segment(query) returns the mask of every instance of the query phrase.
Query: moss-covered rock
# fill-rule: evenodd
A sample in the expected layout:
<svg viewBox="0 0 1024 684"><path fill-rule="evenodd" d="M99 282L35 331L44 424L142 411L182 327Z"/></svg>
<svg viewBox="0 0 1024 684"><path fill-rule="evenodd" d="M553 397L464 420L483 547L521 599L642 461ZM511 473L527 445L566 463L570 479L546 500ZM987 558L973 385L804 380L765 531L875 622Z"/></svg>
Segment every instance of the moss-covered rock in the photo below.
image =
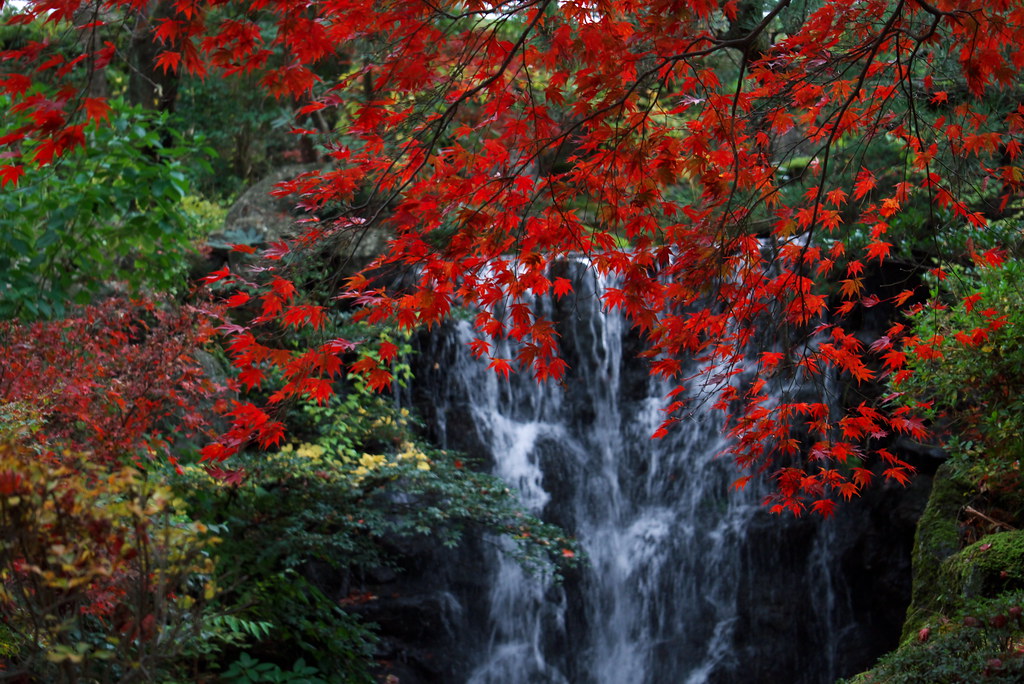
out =
<svg viewBox="0 0 1024 684"><path fill-rule="evenodd" d="M874 668L848 681L852 684L968 683L977 681L1015 683L1024 681L1024 531L1015 530L990 534L963 548L966 530L978 531L962 522L964 509L978 499L979 489L972 479L945 463L936 474L929 502L921 518L915 539L913 592L899 649L883 657Z"/></svg>
<svg viewBox="0 0 1024 684"><path fill-rule="evenodd" d="M913 560L914 574L911 604L908 609L901 640L905 641L913 637L931 617L941 612L945 605L943 583L943 564L945 560L959 551L962 543L958 522L960 511L975 490L971 483L957 477L947 465L943 464L936 473L931 494L925 510L919 522L915 539Z"/></svg>
<svg viewBox="0 0 1024 684"><path fill-rule="evenodd" d="M993 598L1005 592L1024 588L1024 531L1016 530L987 536L945 560L942 565L941 576L947 595L956 605L965 600L980 598Z"/></svg>
<svg viewBox="0 0 1024 684"><path fill-rule="evenodd" d="M938 619L928 626L923 627L895 651L883 657L873 669L848 680L849 684L969 684L982 681L1003 684L1018 684L1024 680L1024 667L1022 603L1024 596L1021 592L1009 592L998 597L964 602L960 610Z"/></svg>

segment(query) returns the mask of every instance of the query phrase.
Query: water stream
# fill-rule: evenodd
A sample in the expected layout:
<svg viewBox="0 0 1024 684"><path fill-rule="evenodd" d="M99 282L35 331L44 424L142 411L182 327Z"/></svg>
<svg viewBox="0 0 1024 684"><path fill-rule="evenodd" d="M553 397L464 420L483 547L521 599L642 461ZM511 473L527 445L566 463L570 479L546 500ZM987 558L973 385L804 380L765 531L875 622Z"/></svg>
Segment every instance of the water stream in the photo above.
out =
<svg viewBox="0 0 1024 684"><path fill-rule="evenodd" d="M662 440L651 440L668 387L648 376L645 365L635 359L638 341L621 316L601 311L594 277L576 273L576 294L560 301L542 300L537 305L558 323L564 355L570 366L563 385L536 383L526 372L505 380L471 357L465 343L475 334L464 321L427 340L420 354L418 376L427 384L433 429L442 445L483 457L533 511L565 528L579 540L590 561L560 587L528 574L497 550L488 552L484 592L465 598L455 639L464 641L461 675L468 684L653 684L719 682L778 682L782 684L832 682L840 673L836 653L846 634L858 627L850 611L846 581L838 574L833 525L816 520L785 520L765 512L756 485L740 493L729 489L738 474L731 462L712 457L721 447L721 418L701 409Z"/></svg>

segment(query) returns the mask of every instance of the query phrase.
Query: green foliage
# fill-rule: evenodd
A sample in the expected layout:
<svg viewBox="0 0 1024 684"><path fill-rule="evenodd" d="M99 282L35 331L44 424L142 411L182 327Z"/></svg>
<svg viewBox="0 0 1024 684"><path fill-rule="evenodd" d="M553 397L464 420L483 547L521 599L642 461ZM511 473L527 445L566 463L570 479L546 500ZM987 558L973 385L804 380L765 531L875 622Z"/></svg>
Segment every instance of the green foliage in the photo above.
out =
<svg viewBox="0 0 1024 684"><path fill-rule="evenodd" d="M0 318L21 317L33 318L62 316L68 303L88 303L97 292L123 282L132 293L151 288L170 293L183 287L186 264L183 256L199 233L191 213L181 205L189 190L189 163L196 163L194 149L184 146L178 135L167 127L167 117L113 100L108 122L85 127L86 146L53 164L28 170L17 186L7 186L0 198L0 269ZM0 135L10 132L0 124Z"/></svg>
<svg viewBox="0 0 1024 684"><path fill-rule="evenodd" d="M1014 259L999 268L952 269L947 280L933 282L932 303L912 316L910 367L915 373L898 387L906 404L928 403L930 417L943 431L949 458L936 475L933 492L919 524L915 546L913 599L903 631L903 646L856 682L1017 682L1024 673L1020 647L1024 642L1020 613L1023 556L1020 532L991 533L1019 525L1024 518L1020 462L1024 454L1024 309L1020 306L1024 284L1024 264Z"/></svg>
<svg viewBox="0 0 1024 684"><path fill-rule="evenodd" d="M210 627L220 635L220 639L226 641L244 640L250 638L258 640L269 636L273 628L273 624L269 622L246 620L230 615L218 615L208 621Z"/></svg>
<svg viewBox="0 0 1024 684"><path fill-rule="evenodd" d="M179 87L178 98L183 106L179 107L173 123L191 136L201 136L209 147L211 164L195 172L196 187L204 196L217 199L234 197L249 183L264 177L273 167L275 153L295 145L296 138L289 133L295 122L291 108L285 103L270 97L253 82L237 80L186 78Z"/></svg>
<svg viewBox="0 0 1024 684"><path fill-rule="evenodd" d="M6 442L19 441L37 433L44 427L45 423L42 407L32 402L21 400L12 401L5 397L6 401L0 402L0 442Z"/></svg>
<svg viewBox="0 0 1024 684"><path fill-rule="evenodd" d="M17 656L22 647L20 638L15 630L4 622L0 623L0 663L8 662Z"/></svg>
<svg viewBox="0 0 1024 684"><path fill-rule="evenodd" d="M244 653L221 676L222 681L234 684L264 683L275 684L321 684L327 681L317 676L320 672L317 668L307 665L302 658L298 659L289 671L282 670L277 664L261 662Z"/></svg>
<svg viewBox="0 0 1024 684"><path fill-rule="evenodd" d="M322 672L331 674L324 677L335 684L359 684L372 682L367 669L372 661L373 645L376 640L369 626L362 624L356 616L347 612L304 576L294 569L249 574L238 582L236 592L225 597L234 601L234 606L242 608L245 613L272 625L265 637L248 645L247 653L256 653L268 661L289 662L297 652L301 653ZM245 558L233 557L226 562L236 562Z"/></svg>
<svg viewBox="0 0 1024 684"><path fill-rule="evenodd" d="M555 529L524 512L507 486L499 479L469 467L462 456L428 446L415 435L416 421L410 412L358 382L344 398L334 395L324 405L302 404L289 421L291 434L307 441L286 445L274 453L242 454L231 463L247 472L244 484L228 489L194 465L184 468L200 519L223 521L234 531L259 534L257 562L294 568L310 558L348 567L380 565L388 560L379 543L382 538L434 535L446 546L455 546L467 528L484 529L510 535L515 541L519 559L529 567L554 569L576 555L575 545Z"/></svg>
<svg viewBox="0 0 1024 684"><path fill-rule="evenodd" d="M1024 291L1024 263L1014 260L1001 267L957 272L934 292L949 303L945 308L925 307L913 317L913 334L939 353L910 361L915 375L900 387L914 401L933 402L932 417L945 425L949 433L948 445L953 467L984 488L996 490L1014 490L1021 484L1020 460L1024 457L1024 311L1021 305Z"/></svg>
<svg viewBox="0 0 1024 684"><path fill-rule="evenodd" d="M209 234L222 228L224 220L227 214L227 209L200 196L191 194L183 197L181 203L181 210L187 217L192 236L196 239L203 239Z"/></svg>
<svg viewBox="0 0 1024 684"><path fill-rule="evenodd" d="M209 610L204 615L202 620L193 631L194 638L188 639L183 646L180 659L182 673L186 669L192 672L205 671L210 668L212 663L222 662L227 652L239 652L250 644L269 637L272 633L274 627L273 623L246 619L233 615L219 613Z"/></svg>

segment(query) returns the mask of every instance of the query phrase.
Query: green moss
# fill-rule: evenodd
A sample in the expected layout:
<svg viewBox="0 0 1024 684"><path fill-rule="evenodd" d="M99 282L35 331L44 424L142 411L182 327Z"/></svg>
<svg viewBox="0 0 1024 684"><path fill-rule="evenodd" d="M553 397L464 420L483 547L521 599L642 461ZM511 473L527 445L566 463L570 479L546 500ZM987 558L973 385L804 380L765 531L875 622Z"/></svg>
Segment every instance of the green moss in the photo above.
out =
<svg viewBox="0 0 1024 684"><path fill-rule="evenodd" d="M959 514L965 503L974 494L974 488L966 481L957 477L944 463L936 473L928 503L920 519L915 538L913 557L914 575L912 589L912 598L904 625L901 641L912 638L928 619L943 610L943 562L960 549L961 540L957 522Z"/></svg>
<svg viewBox="0 0 1024 684"><path fill-rule="evenodd" d="M942 564L942 580L948 594L955 599L993 598L1004 592L1024 588L1024 531L1017 530L989 535L947 559Z"/></svg>
<svg viewBox="0 0 1024 684"><path fill-rule="evenodd" d="M1021 607L1024 594L1010 591L997 598L964 602L959 610L930 624L901 645L897 650L883 657L873 669L848 680L849 684L962 684L982 681L1003 684L1017 684L1024 680L1024 653L1020 648L1024 624Z"/></svg>

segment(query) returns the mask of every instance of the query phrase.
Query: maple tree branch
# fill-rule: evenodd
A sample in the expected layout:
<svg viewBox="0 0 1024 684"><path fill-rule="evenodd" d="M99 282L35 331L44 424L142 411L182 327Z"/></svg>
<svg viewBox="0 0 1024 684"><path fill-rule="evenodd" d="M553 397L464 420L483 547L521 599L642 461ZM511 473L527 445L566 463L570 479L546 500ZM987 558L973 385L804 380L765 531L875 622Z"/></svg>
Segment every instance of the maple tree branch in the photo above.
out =
<svg viewBox="0 0 1024 684"><path fill-rule="evenodd" d="M483 80L475 86L462 94L451 104L450 109L454 112L460 104L491 85L503 75L519 50L524 45L527 38L544 15L544 10L555 0L540 0L540 7L530 22L521 33L503 60L493 74Z"/></svg>
<svg viewBox="0 0 1024 684"><path fill-rule="evenodd" d="M791 0L781 0L776 6L765 15L759 23L755 26L744 36L737 38L727 39L723 38L716 41L717 47L734 48L739 50L746 56L756 40L772 21L777 16L790 5Z"/></svg>
<svg viewBox="0 0 1024 684"><path fill-rule="evenodd" d="M900 0L895 7L877 37L865 51L867 52L865 63L849 95L840 107L832 112L822 125L823 126L832 118L836 122L832 125L827 139L822 147L823 158L821 170L821 179L818 184L819 196L827 178L832 148L839 133L839 125L843 117L860 95L867 78L870 68L882 45L892 32L897 21L902 14L905 0ZM820 211L821 203L820 196L813 206L809 233L813 234Z"/></svg>
<svg viewBox="0 0 1024 684"><path fill-rule="evenodd" d="M457 113L460 106L469 99L492 84L505 73L520 48L524 46L527 38L544 15L544 11L554 0L539 0L526 6L542 5L525 29L520 34L515 43L496 70L489 76L472 88L460 94L454 101L449 104L433 126L433 133L428 142L417 147L425 151L423 160L407 173L408 178L391 191L387 200L382 203L364 225L368 226L374 223L391 200L399 196L403 190L411 184L416 175L426 165L430 150L434 149L441 137ZM400 163L396 158L389 166L388 172ZM368 205L372 197L364 205Z"/></svg>
<svg viewBox="0 0 1024 684"><path fill-rule="evenodd" d="M492 15L497 11L504 11L504 8L509 5L515 5L518 0L507 0L487 9L471 10L458 14L453 14L444 10L438 5L427 0L421 0L419 1L438 15L450 20L456 20L463 19L474 16L485 16ZM508 14L527 8L537 3L533 2L528 2L519 7L513 7Z"/></svg>
<svg viewBox="0 0 1024 684"><path fill-rule="evenodd" d="M920 8L937 19L948 17L959 22L961 15L972 13L964 10L945 11L938 8L924 0L913 0Z"/></svg>
<svg viewBox="0 0 1024 684"><path fill-rule="evenodd" d="M905 93L912 129L914 130L919 148L926 149L924 138L921 132L921 118L918 113L915 101L914 85L910 70L923 43L934 34L942 18L936 15L933 19L931 26L927 33L922 37L910 36L916 42L904 68L907 74L906 78L900 80L900 84ZM934 223L936 217L935 210L935 189L929 184L926 188L928 198L927 207L929 222ZM936 254L941 254L937 232L932 231L930 235ZM924 168L926 176L930 176L932 161L928 159ZM897 49L897 60L899 60L899 53Z"/></svg>

